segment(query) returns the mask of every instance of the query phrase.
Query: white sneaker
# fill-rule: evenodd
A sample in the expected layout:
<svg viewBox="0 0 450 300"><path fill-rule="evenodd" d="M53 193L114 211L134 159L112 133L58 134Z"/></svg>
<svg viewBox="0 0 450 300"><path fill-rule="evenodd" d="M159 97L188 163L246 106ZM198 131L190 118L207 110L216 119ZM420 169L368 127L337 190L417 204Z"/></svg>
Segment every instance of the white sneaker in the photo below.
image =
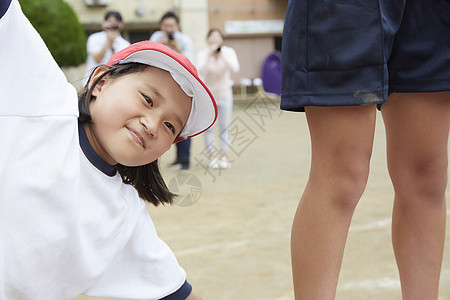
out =
<svg viewBox="0 0 450 300"><path fill-rule="evenodd" d="M226 156L222 156L218 161L218 167L221 169L229 169L230 167L230 163Z"/></svg>
<svg viewBox="0 0 450 300"><path fill-rule="evenodd" d="M214 157L216 158L212 158L209 163L209 168L214 169L219 169L218 158Z"/></svg>

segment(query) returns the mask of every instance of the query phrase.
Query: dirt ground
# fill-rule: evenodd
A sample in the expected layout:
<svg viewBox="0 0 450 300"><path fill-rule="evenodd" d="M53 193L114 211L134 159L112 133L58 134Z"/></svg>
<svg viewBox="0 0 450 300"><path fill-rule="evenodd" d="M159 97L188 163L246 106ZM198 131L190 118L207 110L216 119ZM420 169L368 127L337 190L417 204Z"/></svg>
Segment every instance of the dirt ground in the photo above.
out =
<svg viewBox="0 0 450 300"><path fill-rule="evenodd" d="M187 273L188 279L205 300L255 299L262 300L293 300L289 245L291 224L298 201L308 177L310 152L309 135L304 114L279 111L277 99L260 97L235 106L231 131L231 169L223 171L212 171L206 168L208 162L204 153L204 144L202 136L192 139L191 168L187 171L179 171L166 168L175 157L174 146L160 161L168 186L180 194L177 205L159 208L149 207L149 211L154 221L160 236L172 249ZM356 210L351 226L344 258L336 300L382 300L401 299L399 280L390 239L390 218L392 210L393 191L388 177L385 159L385 136L380 113L377 124L371 170L367 188ZM450 300L450 229L447 221L446 245L441 277L440 300ZM86 300L92 298L81 296L76 300Z"/></svg>

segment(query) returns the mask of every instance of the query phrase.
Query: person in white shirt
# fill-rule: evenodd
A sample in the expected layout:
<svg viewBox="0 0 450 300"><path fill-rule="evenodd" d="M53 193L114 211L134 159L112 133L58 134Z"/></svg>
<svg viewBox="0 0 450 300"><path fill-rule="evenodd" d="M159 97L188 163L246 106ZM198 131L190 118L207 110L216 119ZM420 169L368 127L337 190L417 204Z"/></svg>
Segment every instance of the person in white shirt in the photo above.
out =
<svg viewBox="0 0 450 300"><path fill-rule="evenodd" d="M190 37L180 31L179 18L173 11L169 11L162 16L159 23L161 29L151 34L150 40L156 42L160 43L169 47L175 51L182 54L192 61L193 57L193 43ZM186 140L181 142L177 143L176 147L177 149L176 153L177 153L175 161L170 166L180 167L183 170L189 169L190 163L190 156L191 140Z"/></svg>
<svg viewBox="0 0 450 300"><path fill-rule="evenodd" d="M220 136L220 150L214 146L214 126L207 130L204 135L207 151L210 157L209 167L213 169L226 169L230 168L230 163L227 154L230 147L230 141L229 126L231 121L233 102L232 83L231 74L239 71L240 67L237 55L234 49L225 45L223 36L220 30L216 29L211 29L207 35L208 48L199 52L197 56L197 65L199 73L213 94L217 102L218 110L218 120Z"/></svg>
<svg viewBox="0 0 450 300"><path fill-rule="evenodd" d="M86 63L86 71L83 85L86 83L93 70L97 65L104 64L117 52L130 45L130 42L122 37L121 32L124 26L123 20L121 14L116 11L110 11L105 14L102 24L102 31L91 34L88 38L87 43L87 49L88 57Z"/></svg>
<svg viewBox="0 0 450 300"><path fill-rule="evenodd" d="M161 43L171 48L177 52L182 54L192 61L193 57L193 42L191 38L187 35L181 32L180 29L179 19L177 15L171 11L167 11L161 18L159 23L160 29L151 35L150 40L156 42Z"/></svg>
<svg viewBox="0 0 450 300"><path fill-rule="evenodd" d="M197 300L201 299L186 279L186 274L167 245L160 240L147 210L146 201L155 205L172 202L174 196L167 188L158 169L158 158L176 142L197 135L211 126L216 119L217 109L212 95L197 75L195 68L187 58L160 44L147 41L134 44L117 53L106 64L96 68L89 82L79 96L74 88L67 80L38 34L24 15L17 0L0 0L0 56L3 60L0 75L0 207L0 299L47 300L72 299L81 294L96 297L127 299L188 299Z"/></svg>

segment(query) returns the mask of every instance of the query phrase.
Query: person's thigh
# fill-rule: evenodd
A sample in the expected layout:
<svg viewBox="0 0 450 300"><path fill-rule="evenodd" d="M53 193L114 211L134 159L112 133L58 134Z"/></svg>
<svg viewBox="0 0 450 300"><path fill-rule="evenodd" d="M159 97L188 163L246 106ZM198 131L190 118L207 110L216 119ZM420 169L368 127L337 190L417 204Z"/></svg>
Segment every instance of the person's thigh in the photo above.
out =
<svg viewBox="0 0 450 300"><path fill-rule="evenodd" d="M389 101L383 105L381 109L386 129L388 165L392 180L399 190L403 188L408 188L410 178L421 177L421 182L431 187L437 184L445 186L447 179L448 151L448 142L450 122L450 92L438 92L436 93L401 93L391 94Z"/></svg>
<svg viewBox="0 0 450 300"><path fill-rule="evenodd" d="M366 105L364 106L340 107L306 107L306 113L311 139L312 154L311 173L312 176L333 176L346 173L359 175L368 173L369 163L372 151L376 114L376 109L374 105Z"/></svg>

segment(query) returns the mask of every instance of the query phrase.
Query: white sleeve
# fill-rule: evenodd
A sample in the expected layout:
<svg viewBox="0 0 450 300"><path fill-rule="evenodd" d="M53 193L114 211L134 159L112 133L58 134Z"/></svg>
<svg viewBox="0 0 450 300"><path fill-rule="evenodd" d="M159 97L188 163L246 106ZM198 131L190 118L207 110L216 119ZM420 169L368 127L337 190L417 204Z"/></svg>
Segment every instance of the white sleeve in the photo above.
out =
<svg viewBox="0 0 450 300"><path fill-rule="evenodd" d="M209 49L202 49L197 55L197 68L198 72L203 79L204 79L205 76L207 71L208 61L210 57L210 53Z"/></svg>
<svg viewBox="0 0 450 300"><path fill-rule="evenodd" d="M151 35L151 36L149 40L154 42L158 42L159 43L162 36L162 31L157 31L155 32Z"/></svg>
<svg viewBox="0 0 450 300"><path fill-rule="evenodd" d="M0 19L0 62L1 66L0 79L0 115L30 116L63 115L72 115L77 113L76 91L68 82L39 35L24 15L17 0L12 0L8 8ZM1 0L1 7L7 7L9 0Z"/></svg>
<svg viewBox="0 0 450 300"><path fill-rule="evenodd" d="M226 63L232 72L236 73L239 72L240 67L237 55L234 49L230 47L224 46L222 51L224 52L222 54Z"/></svg>
<svg viewBox="0 0 450 300"><path fill-rule="evenodd" d="M90 35L87 40L87 51L88 55L92 55L92 53L94 53L98 52L103 48L104 44L106 41L107 40L103 41L102 40L100 36L99 33L94 33Z"/></svg>
<svg viewBox="0 0 450 300"><path fill-rule="evenodd" d="M182 50L182 54L188 58L191 62L193 60L194 50L193 42L191 38L185 34L183 34L182 37L182 46L181 44Z"/></svg>
<svg viewBox="0 0 450 300"><path fill-rule="evenodd" d="M167 245L161 240L158 237L152 221L146 209L143 209L139 217L135 230L130 239L123 249L118 253L113 261L97 283L83 294L96 297L107 297L125 299L160 299L176 292L185 284L186 278L186 273L179 265L174 255ZM190 290L182 297L173 299L185 299L190 292Z"/></svg>

